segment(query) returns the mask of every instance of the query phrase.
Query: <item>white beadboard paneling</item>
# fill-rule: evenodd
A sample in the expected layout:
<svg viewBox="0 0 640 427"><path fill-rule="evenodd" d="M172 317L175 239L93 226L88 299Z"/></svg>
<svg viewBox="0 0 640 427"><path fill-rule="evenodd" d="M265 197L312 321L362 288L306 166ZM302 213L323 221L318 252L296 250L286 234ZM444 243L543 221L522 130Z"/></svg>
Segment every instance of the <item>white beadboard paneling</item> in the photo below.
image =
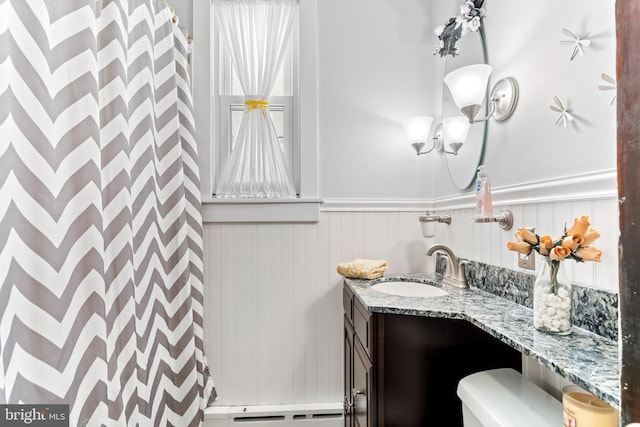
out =
<svg viewBox="0 0 640 427"><path fill-rule="evenodd" d="M426 271L425 253L427 242L421 237L418 219L419 212L356 212L323 212L319 222L314 224L253 223L243 224L205 224L205 275L206 347L219 397L215 405L257 405L342 401L342 333L341 280L336 271L336 264L359 257L384 259L389 262L389 270L397 273Z"/></svg>
<svg viewBox="0 0 640 427"><path fill-rule="evenodd" d="M204 309L203 313L204 325L204 335L207 361L214 378L214 383L218 383L224 375L221 369L223 356L222 351L222 346L218 345L207 345L210 344L224 342L220 327L223 313L220 306L222 286L212 286L212 284L221 284L220 276L221 272L210 260L218 260L222 257L217 243L221 240L220 235L222 230L204 226L203 231L203 252L206 257L203 264L204 284Z"/></svg>
<svg viewBox="0 0 640 427"><path fill-rule="evenodd" d="M593 226L602 235L595 243L596 247L602 251L602 261L595 266L593 286L614 292L618 292L618 265L619 261L618 250L618 243L620 235L618 206L616 198L614 204L604 200L594 201Z"/></svg>
<svg viewBox="0 0 640 427"><path fill-rule="evenodd" d="M532 382L554 397L558 400L562 400L562 388L573 383L538 362L524 355L522 359L523 367L523 375Z"/></svg>
<svg viewBox="0 0 640 427"><path fill-rule="evenodd" d="M441 206L441 212L452 212L452 224L446 228L437 224L434 242L443 243L451 247L456 255L489 264L511 269L534 273L540 271L542 259L536 252L536 271L522 270L517 266L517 254L506 249L507 242L513 240L515 231L521 227L535 227L537 233L541 235L547 234L557 238L562 233L565 225L570 226L576 217L587 215L592 225L602 236L593 244L602 251L602 263L593 262L577 263L573 261L566 261L563 266L570 280L581 285L617 292L618 286L618 264L617 243L619 235L617 202L615 198L602 199L599 192L595 200L586 201L583 194L576 200L545 202L534 204L530 200L525 204L503 205L500 209L511 209L514 219L513 229L507 231L500 228L497 223L474 223L472 208L449 210Z"/></svg>
<svg viewBox="0 0 640 427"><path fill-rule="evenodd" d="M267 310L268 304L263 303L275 298L273 290L270 288L269 283L264 283L260 286L256 286L255 293L259 302L258 309L258 317L259 323L255 326L258 332L257 337L257 348L259 349L261 357L256 360L256 366L258 367L256 391L266 392L277 379L273 377L273 372L269 369L268 357L265 350L269 349L270 344L273 340L273 334L271 331L276 329L273 325L273 321L272 317L274 313ZM262 271L259 277L275 275L276 261L278 260L272 259L272 253L275 252L275 244L270 241L269 235L271 227L256 227L255 234L255 239L256 267ZM258 400L254 394L252 401ZM227 284L229 287L233 284Z"/></svg>
<svg viewBox="0 0 640 427"><path fill-rule="evenodd" d="M567 271L571 273L568 277L572 277L574 282L579 283L594 283L594 269L595 267L593 262L578 263L573 261L569 263L565 263L565 267L568 267ZM566 226L569 227L572 225L574 218L578 218L582 216L588 216L591 224L593 224L593 203L588 201L575 201L570 204L571 213L565 220ZM595 241L596 245L601 242ZM561 228L558 234L564 229Z"/></svg>

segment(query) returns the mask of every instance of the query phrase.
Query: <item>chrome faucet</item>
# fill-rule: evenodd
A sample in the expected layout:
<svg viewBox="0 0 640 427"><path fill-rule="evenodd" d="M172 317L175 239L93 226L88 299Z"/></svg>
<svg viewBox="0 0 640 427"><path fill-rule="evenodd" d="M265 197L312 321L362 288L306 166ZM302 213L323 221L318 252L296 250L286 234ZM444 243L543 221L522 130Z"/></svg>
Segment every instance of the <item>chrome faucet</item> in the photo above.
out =
<svg viewBox="0 0 640 427"><path fill-rule="evenodd" d="M467 282L466 282L465 267L469 262L466 260L460 260L456 257L451 249L445 245L439 244L432 244L425 253L428 257L439 251L442 254L446 261L445 271L443 279L445 283L458 288L467 288L468 286Z"/></svg>

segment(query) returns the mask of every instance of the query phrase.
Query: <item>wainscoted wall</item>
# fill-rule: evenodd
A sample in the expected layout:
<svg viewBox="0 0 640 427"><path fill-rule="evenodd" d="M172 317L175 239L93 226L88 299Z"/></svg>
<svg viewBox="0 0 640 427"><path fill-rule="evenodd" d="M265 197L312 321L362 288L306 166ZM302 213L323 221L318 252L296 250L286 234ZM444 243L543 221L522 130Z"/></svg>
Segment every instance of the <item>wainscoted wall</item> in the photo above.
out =
<svg viewBox="0 0 640 427"><path fill-rule="evenodd" d="M358 257L388 260L390 272L426 271L425 251L428 243L421 236L418 219L419 212L322 212L318 224L205 224L205 320L206 348L219 397L215 405L259 405L342 401L342 297L340 276L336 272L336 264Z"/></svg>
<svg viewBox="0 0 640 427"><path fill-rule="evenodd" d="M335 270L336 264L358 257L385 259L389 262L389 273L424 272L433 270L432 260L423 254L431 243L446 243L458 256L517 270L516 254L506 249L506 242L513 238L513 231L502 231L497 224L477 224L473 222L468 193L457 200L439 200L434 203L435 210L452 214L452 225L438 224L435 238L422 238L418 219L425 204L394 203L326 201L318 223L205 224L205 343L219 395L216 405L254 405L335 402L342 401L342 330L341 281ZM596 194L597 184L591 184L592 200L574 191L572 196L560 193L556 201L533 197L527 200L506 197L499 188L496 192L496 210L510 208L514 215L514 228L524 225L536 226L541 233L556 234L576 216L588 215L593 225L602 235L595 243L603 253L601 263L567 263L568 272L575 282L615 292L618 285L617 262L618 218L616 198L611 191ZM540 367L536 362L525 360L525 374L546 388L559 390L564 380Z"/></svg>
<svg viewBox="0 0 640 427"><path fill-rule="evenodd" d="M593 244L602 251L602 259L600 263L591 262L577 263L573 261L566 261L563 265L569 279L576 283L595 288L616 292L618 288L617 254L618 229L617 204L610 200L563 202L551 202L538 205L500 205L497 210L510 209L514 216L514 228L508 232L500 229L497 223L475 224L472 219L474 209L467 209L452 211L452 226L438 226L434 241L447 244L458 256L510 269L525 271L518 268L516 253L506 250L507 242L514 239L513 231L522 226L534 226L537 233L555 236L561 235L565 223L571 226L574 218L587 214L593 226L602 236ZM536 272L543 260L536 254Z"/></svg>
<svg viewBox="0 0 640 427"><path fill-rule="evenodd" d="M523 375L531 381L553 396L558 400L562 400L562 389L564 386L572 384L570 381L537 362L523 355Z"/></svg>
<svg viewBox="0 0 640 427"><path fill-rule="evenodd" d="M569 260L564 266L571 280L582 285L614 292L618 291L618 257L617 246L619 235L619 222L615 170L606 170L591 173L498 188L492 191L494 214L506 208L512 211L514 219L513 229L509 231L502 230L496 223L474 223L472 219L474 194L470 193L436 200L433 207L439 212L452 212L452 222L450 226L438 225L435 240L449 245L457 255L496 266L517 270L517 255L505 249L507 242L514 239L513 232L520 227L535 227L537 233L550 235L554 237L561 235L565 225L571 225L575 217L588 216L591 224L602 236L593 244L602 251L601 263L590 262L578 263ZM540 263L540 259L536 259L536 268Z"/></svg>

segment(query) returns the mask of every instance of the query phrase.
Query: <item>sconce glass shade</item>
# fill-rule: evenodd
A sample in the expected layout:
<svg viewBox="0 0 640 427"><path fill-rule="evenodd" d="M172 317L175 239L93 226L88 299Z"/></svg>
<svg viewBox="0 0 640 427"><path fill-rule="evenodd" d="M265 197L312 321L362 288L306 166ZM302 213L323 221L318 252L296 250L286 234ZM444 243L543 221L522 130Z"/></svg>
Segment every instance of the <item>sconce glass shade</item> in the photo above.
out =
<svg viewBox="0 0 640 427"><path fill-rule="evenodd" d="M430 139L430 128L434 118L427 116L418 116L412 117L406 119L401 122L405 129L407 136L411 143L417 143L421 142L424 143Z"/></svg>
<svg viewBox="0 0 640 427"><path fill-rule="evenodd" d="M443 120L443 135L445 143L449 145L454 152L457 152L466 140L470 128L470 124L467 117L463 116L455 116L453 117L448 117Z"/></svg>
<svg viewBox="0 0 640 427"><path fill-rule="evenodd" d="M492 71L492 66L485 64L476 64L462 67L451 72L444 77L444 81L447 85L456 104L461 110L466 107L481 105L484 99L489 77Z"/></svg>
<svg viewBox="0 0 640 427"><path fill-rule="evenodd" d="M417 116L408 118L402 121L405 131L410 142L417 155L427 154L433 150L436 142L432 141L432 147L423 152L423 148L430 137L430 128L434 118L427 116Z"/></svg>

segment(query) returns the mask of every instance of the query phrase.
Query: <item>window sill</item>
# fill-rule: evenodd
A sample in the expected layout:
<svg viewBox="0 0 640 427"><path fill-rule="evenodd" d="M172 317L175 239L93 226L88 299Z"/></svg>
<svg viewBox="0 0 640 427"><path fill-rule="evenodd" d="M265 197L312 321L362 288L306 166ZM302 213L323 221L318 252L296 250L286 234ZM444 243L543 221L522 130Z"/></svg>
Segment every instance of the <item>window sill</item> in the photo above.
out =
<svg viewBox="0 0 640 427"><path fill-rule="evenodd" d="M322 199L224 199L208 198L202 201L202 214L204 223L312 223L319 221L320 204L324 203Z"/></svg>

